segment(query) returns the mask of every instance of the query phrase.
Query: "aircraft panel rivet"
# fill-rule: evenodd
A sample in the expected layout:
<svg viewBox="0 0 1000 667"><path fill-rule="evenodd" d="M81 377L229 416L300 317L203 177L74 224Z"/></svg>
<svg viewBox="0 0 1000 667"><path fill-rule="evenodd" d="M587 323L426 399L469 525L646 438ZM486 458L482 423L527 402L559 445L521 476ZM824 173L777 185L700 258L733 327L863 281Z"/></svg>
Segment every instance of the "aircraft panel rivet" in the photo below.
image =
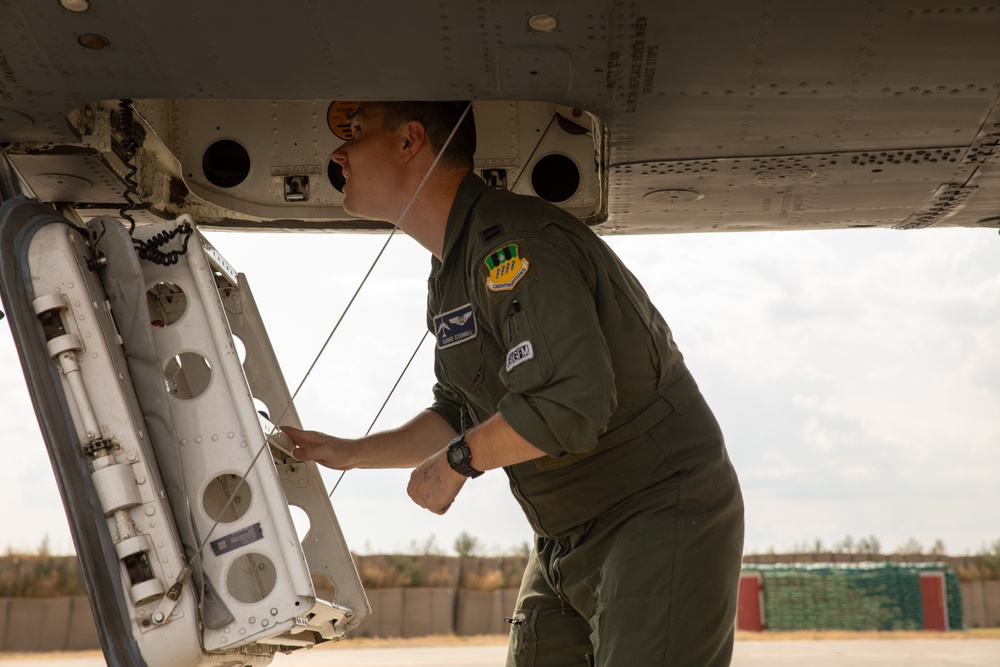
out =
<svg viewBox="0 0 1000 667"><path fill-rule="evenodd" d="M553 32L558 26L558 19L550 15L544 14L537 14L528 19L528 24L531 29L537 32Z"/></svg>
<svg viewBox="0 0 1000 667"><path fill-rule="evenodd" d="M110 41L102 35L90 33L80 35L78 42L84 47L95 50L102 50L110 46Z"/></svg>
<svg viewBox="0 0 1000 667"><path fill-rule="evenodd" d="M272 608L269 612L273 615L271 616L277 615L278 611L277 608Z"/></svg>
<svg viewBox="0 0 1000 667"><path fill-rule="evenodd" d="M90 8L90 4L89 0L60 0L60 5L65 9L72 12L79 13L85 12Z"/></svg>

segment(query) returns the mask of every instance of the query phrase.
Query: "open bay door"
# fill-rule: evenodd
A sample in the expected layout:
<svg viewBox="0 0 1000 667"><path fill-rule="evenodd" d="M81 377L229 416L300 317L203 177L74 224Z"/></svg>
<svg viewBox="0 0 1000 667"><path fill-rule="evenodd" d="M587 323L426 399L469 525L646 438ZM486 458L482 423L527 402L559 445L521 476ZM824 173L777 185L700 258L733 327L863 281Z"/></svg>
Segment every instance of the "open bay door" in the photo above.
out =
<svg viewBox="0 0 1000 667"><path fill-rule="evenodd" d="M96 218L83 228L26 197L7 197L0 209L0 290L65 506L105 653L110 664L191 666L266 665L276 653L343 637L371 611L315 463L296 462L287 451L287 440L269 422L300 425L244 276L235 272L187 219L136 228L132 237L116 218ZM310 530L300 541L289 508L299 507L308 515ZM334 600L317 599L313 577L333 583Z"/></svg>

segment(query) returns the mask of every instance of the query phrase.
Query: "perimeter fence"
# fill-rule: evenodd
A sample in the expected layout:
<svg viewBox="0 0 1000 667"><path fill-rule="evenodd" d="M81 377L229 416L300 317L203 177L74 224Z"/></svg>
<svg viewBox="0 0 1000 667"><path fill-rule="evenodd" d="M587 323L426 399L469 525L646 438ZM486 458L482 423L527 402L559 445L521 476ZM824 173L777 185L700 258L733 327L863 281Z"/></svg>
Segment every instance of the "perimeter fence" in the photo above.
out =
<svg viewBox="0 0 1000 667"><path fill-rule="evenodd" d="M844 563L804 564L744 562L744 574L759 576L765 594L761 608L767 630L824 628L865 629L917 628L920 573L940 570L944 573L948 628L1000 627L1000 580L959 581L952 559L942 564ZM524 557L474 558L387 555L355 557L374 612L354 635L377 637L412 637L455 634L462 636L505 634L509 628L502 621L513 610ZM0 558L0 651L48 651L99 648L95 625L78 576L76 557L28 557ZM819 584L819 575L829 580ZM330 592L319 589L320 597ZM748 556L746 561L762 559Z"/></svg>

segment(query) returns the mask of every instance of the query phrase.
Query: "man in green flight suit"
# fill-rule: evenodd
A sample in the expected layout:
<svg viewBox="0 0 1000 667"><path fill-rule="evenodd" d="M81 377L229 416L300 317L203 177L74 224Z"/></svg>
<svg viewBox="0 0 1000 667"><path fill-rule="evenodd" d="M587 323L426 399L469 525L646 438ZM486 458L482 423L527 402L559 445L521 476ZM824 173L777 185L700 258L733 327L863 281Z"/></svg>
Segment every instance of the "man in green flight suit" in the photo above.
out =
<svg viewBox="0 0 1000 667"><path fill-rule="evenodd" d="M468 480L501 466L536 535L511 623L507 665L629 667L659 665L698 667L730 665L743 535L743 502L718 424L689 374L667 326L636 279L601 240L577 218L540 199L490 188L472 172L476 132L468 103L415 103L363 103L351 115L351 138L332 154L344 174L344 210L359 216L393 222L432 253L427 324L436 337L434 404L402 427L355 440L288 428L300 460L313 460L336 469L414 467L408 490L416 504L443 514Z"/></svg>

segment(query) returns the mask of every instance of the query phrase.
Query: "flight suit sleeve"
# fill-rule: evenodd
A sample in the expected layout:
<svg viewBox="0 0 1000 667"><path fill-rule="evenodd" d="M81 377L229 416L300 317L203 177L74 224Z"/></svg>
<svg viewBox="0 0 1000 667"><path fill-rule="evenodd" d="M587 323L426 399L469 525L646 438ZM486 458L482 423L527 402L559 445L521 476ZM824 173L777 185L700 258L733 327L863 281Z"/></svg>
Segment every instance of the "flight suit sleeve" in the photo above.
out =
<svg viewBox="0 0 1000 667"><path fill-rule="evenodd" d="M494 335L506 353L498 373L508 392L499 400L498 409L510 426L531 444L556 458L593 449L616 406L616 394L609 350L598 319L594 293L595 261L581 249L572 235L554 225L498 244L480 256L473 281L479 284L472 294Z"/></svg>
<svg viewBox="0 0 1000 667"><path fill-rule="evenodd" d="M462 404L459 399L450 388L439 382L433 386L434 403L427 409L437 414L447 421L457 435L463 432L462 408Z"/></svg>

